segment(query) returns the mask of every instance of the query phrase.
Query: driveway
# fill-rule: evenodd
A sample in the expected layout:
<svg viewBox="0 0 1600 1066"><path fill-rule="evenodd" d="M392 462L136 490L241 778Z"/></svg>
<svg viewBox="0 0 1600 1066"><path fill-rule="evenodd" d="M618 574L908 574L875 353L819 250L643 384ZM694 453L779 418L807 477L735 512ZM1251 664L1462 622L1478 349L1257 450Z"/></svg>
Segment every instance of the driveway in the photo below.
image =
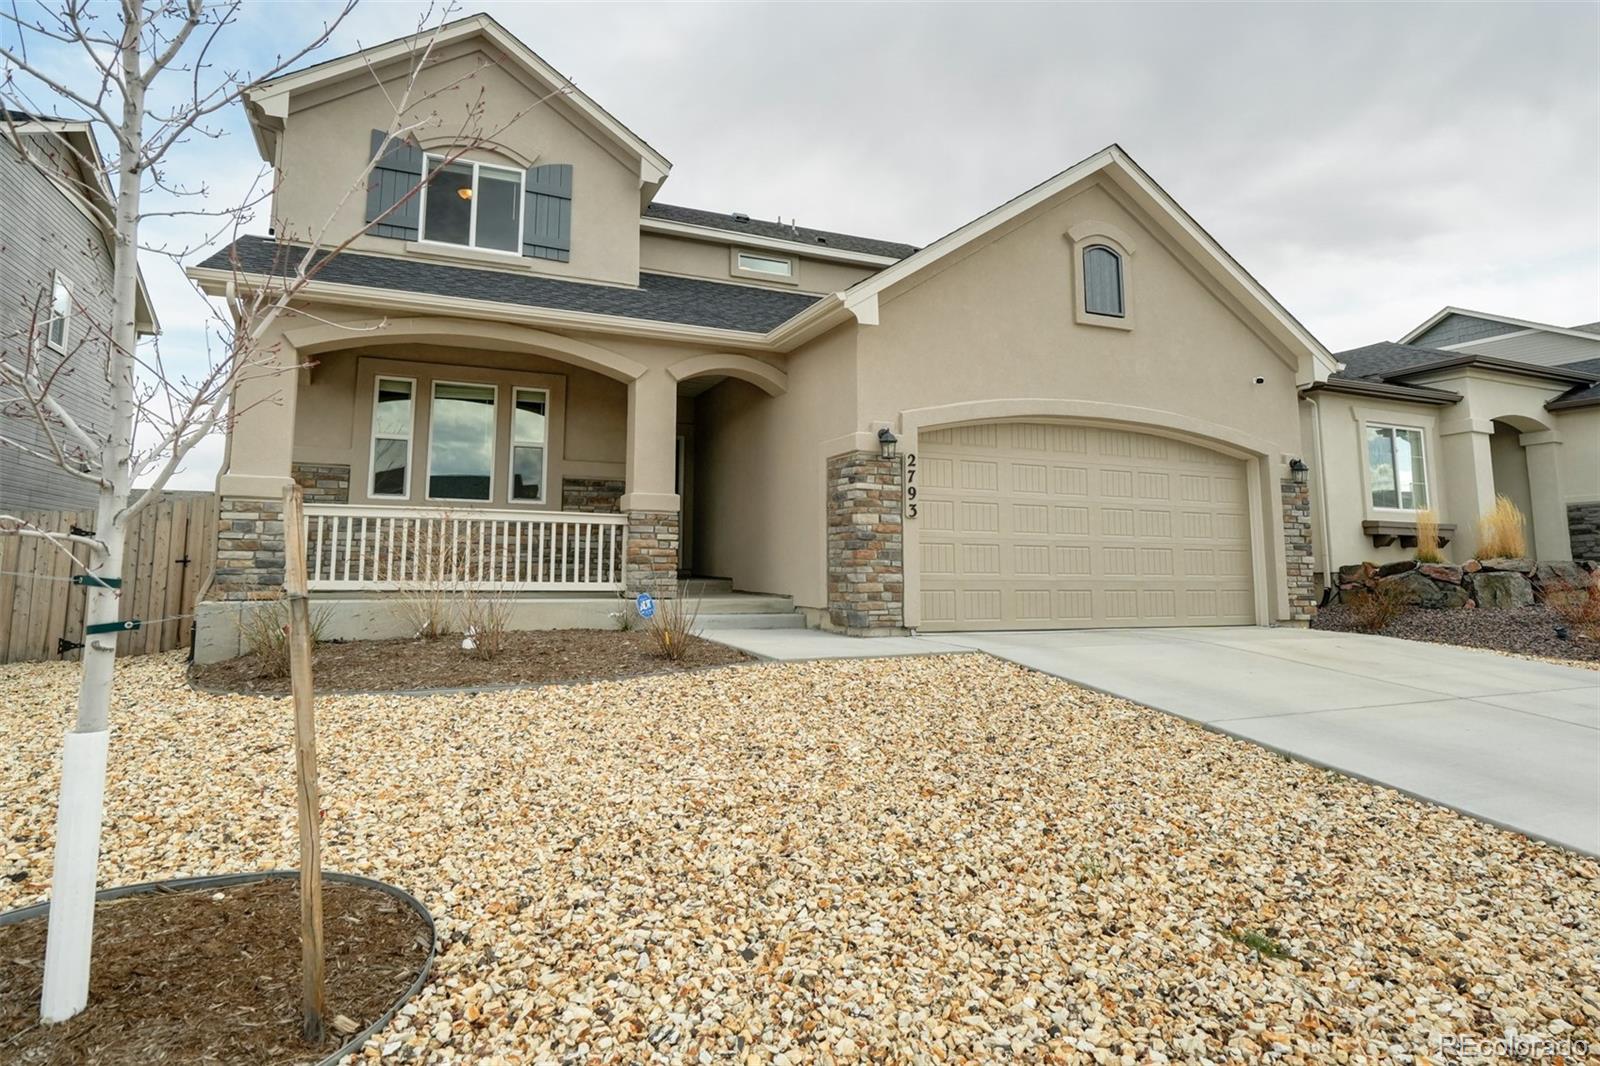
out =
<svg viewBox="0 0 1600 1066"><path fill-rule="evenodd" d="M928 642L977 650L1195 721L1223 732L1440 803L1515 830L1592 854L1600 854L1600 672L1503 656L1492 652L1363 635L1242 627L939 635Z"/></svg>
<svg viewBox="0 0 1600 1066"><path fill-rule="evenodd" d="M1013 662L1204 724L1209 727L1457 809L1514 830L1592 854L1600 854L1600 673L1473 650L1383 637L1282 628L1232 627L950 634L916 637L862 639L813 630L719 630L710 637L766 658L786 660L921 655L980 650Z"/></svg>

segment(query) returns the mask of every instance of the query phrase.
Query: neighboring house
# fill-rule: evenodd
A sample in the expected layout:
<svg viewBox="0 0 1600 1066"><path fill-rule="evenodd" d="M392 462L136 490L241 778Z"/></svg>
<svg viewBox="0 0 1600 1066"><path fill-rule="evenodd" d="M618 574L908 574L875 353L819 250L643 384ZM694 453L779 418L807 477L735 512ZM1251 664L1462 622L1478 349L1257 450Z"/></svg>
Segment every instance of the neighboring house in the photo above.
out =
<svg viewBox="0 0 1600 1066"><path fill-rule="evenodd" d="M32 349L38 377L51 379L50 393L76 422L93 434L104 431L109 411L106 335L111 322L112 246L110 230L96 213L111 214L112 202L103 183L99 156L88 124L10 112L0 118L0 360L21 369ZM33 413L0 383L0 435L37 455L0 443L0 511L85 509L93 507L98 494L92 484L67 475L49 458L50 442ZM136 327L141 335L153 335L158 327L141 283Z"/></svg>
<svg viewBox="0 0 1600 1066"><path fill-rule="evenodd" d="M1411 557L1417 510L1432 508L1451 540L1444 553L1459 561L1472 557L1477 519L1493 505L1496 495L1508 496L1528 519L1530 552L1542 560L1600 559L1600 323L1561 327L1450 307L1442 310L1394 343L1378 343L1339 354L1341 371L1309 387L1303 425L1304 451L1325 473L1313 493L1318 572L1365 560L1388 562Z"/></svg>
<svg viewBox="0 0 1600 1066"><path fill-rule="evenodd" d="M467 579L487 589L672 591L680 573L724 577L737 589L791 595L815 623L854 630L1262 624L1306 618L1314 601L1305 487L1290 472L1302 452L1300 390L1336 370L1333 357L1121 149L1112 145L923 248L655 202L671 164L584 94L572 89L530 113L333 262L305 292L305 314L282 323L281 365L308 369L242 383L219 489L224 510L215 619L282 581L281 491L295 479L307 486L311 584L328 601L353 592L369 633L393 632L373 594L422 584L442 542L470 545ZM304 235L369 159L386 110L373 76L397 77L410 52L401 40L259 85L247 97L260 154L278 168L277 232ZM491 19L478 15L447 26L423 82L444 83L479 63L490 128L566 80ZM338 225L353 231L417 183L448 139L387 154L367 198L344 207ZM214 295L273 273L274 241L248 236L189 270ZM883 458L886 434L898 437L896 458Z"/></svg>

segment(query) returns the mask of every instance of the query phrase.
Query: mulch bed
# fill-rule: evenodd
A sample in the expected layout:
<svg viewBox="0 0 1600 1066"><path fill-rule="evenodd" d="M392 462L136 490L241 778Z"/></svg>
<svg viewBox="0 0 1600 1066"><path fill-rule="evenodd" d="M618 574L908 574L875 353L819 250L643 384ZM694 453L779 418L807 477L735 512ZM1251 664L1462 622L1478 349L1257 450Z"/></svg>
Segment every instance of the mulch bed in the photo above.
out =
<svg viewBox="0 0 1600 1066"><path fill-rule="evenodd" d="M313 669L317 692L388 692L427 689L608 680L734 664L753 660L741 651L702 639L693 642L683 659L675 663L659 655L649 634L639 631L568 629L507 633L505 650L491 661L477 658L462 649L459 637L434 640L401 639L318 644L314 652ZM191 678L207 690L276 695L289 693L288 678L265 676L255 656L247 656L191 668Z"/></svg>
<svg viewBox="0 0 1600 1066"><path fill-rule="evenodd" d="M323 1044L313 1047L301 1040L299 908L297 881L266 880L217 889L134 896L98 904L88 1008L67 1022L49 1026L37 1025L47 918L0 926L0 1061L23 1064L304 1063L319 1061L391 1008L410 986L427 958L428 932L419 915L387 894L367 886L327 882L324 888L327 1019L348 1018L349 1035L330 1030Z"/></svg>
<svg viewBox="0 0 1600 1066"><path fill-rule="evenodd" d="M1543 606L1498 610L1470 609L1438 610L1410 608L1381 630L1378 635L1460 646L1482 648L1553 659L1600 662L1600 641L1572 631L1564 641L1555 634L1563 619ZM1313 629L1346 632L1365 632L1355 624L1349 606L1335 603L1319 610L1312 624Z"/></svg>

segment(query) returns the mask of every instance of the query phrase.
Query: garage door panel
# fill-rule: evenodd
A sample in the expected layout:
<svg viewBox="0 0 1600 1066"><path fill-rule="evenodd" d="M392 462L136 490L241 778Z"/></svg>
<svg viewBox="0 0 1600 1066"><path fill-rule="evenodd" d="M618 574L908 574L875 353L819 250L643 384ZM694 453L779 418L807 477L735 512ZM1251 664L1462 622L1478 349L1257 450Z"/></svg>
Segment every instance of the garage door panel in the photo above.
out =
<svg viewBox="0 0 1600 1066"><path fill-rule="evenodd" d="M1255 621L1244 463L1189 443L1137 432L1045 423L998 423L922 433L921 542L923 629L1075 628L1080 626L1246 624Z"/></svg>

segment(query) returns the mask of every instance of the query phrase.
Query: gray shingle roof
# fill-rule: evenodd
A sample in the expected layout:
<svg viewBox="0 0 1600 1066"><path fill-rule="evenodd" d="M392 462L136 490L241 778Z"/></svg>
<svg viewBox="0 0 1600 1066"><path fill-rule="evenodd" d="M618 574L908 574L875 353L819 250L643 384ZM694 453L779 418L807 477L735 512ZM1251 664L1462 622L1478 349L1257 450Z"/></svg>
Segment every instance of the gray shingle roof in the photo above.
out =
<svg viewBox="0 0 1600 1066"><path fill-rule="evenodd" d="M708 211L666 204L652 203L645 208L644 217L787 241L898 259L904 259L919 250L916 246L802 227L795 227L788 224Z"/></svg>
<svg viewBox="0 0 1600 1066"><path fill-rule="evenodd" d="M1431 348L1387 342L1381 342L1335 354L1335 358L1346 367L1332 376L1383 382L1388 377L1414 367L1450 359L1461 354Z"/></svg>
<svg viewBox="0 0 1600 1066"><path fill-rule="evenodd" d="M1600 404L1600 381L1587 386L1579 386L1553 401L1551 405L1574 406ZM1565 369L1600 376L1600 357L1561 365Z"/></svg>
<svg viewBox="0 0 1600 1066"><path fill-rule="evenodd" d="M347 252L330 262L318 276L319 281L378 289L404 291L525 306L758 333L765 333L809 307L818 297L798 293L641 272L638 289L566 280L544 276ZM235 243L242 271L280 275L279 244L271 238L246 236ZM226 270L231 268L230 249L224 248L198 264L203 268Z"/></svg>
<svg viewBox="0 0 1600 1066"><path fill-rule="evenodd" d="M1592 322L1590 323L1580 324L1569 327L1574 330L1596 334L1600 334L1600 322Z"/></svg>

